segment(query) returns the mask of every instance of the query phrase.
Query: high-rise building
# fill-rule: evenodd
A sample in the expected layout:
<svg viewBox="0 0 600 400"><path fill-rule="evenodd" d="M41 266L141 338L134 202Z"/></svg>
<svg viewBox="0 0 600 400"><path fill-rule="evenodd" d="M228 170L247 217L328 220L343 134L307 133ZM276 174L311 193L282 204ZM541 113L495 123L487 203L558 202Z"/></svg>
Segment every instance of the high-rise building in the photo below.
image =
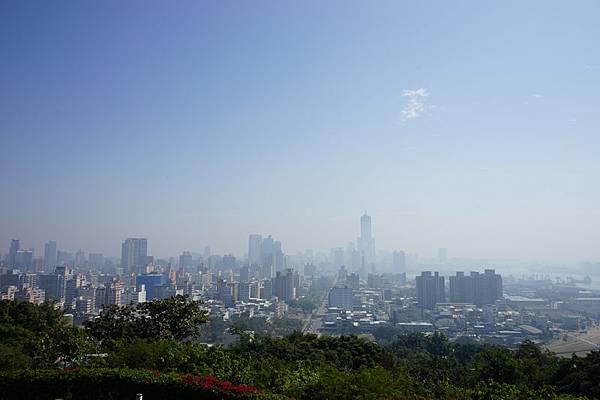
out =
<svg viewBox="0 0 600 400"><path fill-rule="evenodd" d="M33 267L32 271L35 272L40 272L44 270L43 263L43 259L39 257L33 259Z"/></svg>
<svg viewBox="0 0 600 400"><path fill-rule="evenodd" d="M335 307L342 308L346 310L352 310L354 302L354 298L353 289L349 287L346 286L342 287L336 287L332 288L328 295L328 303L329 307Z"/></svg>
<svg viewBox="0 0 600 400"><path fill-rule="evenodd" d="M348 271L346 270L345 266L341 265L338 271L338 281L343 282L341 281L345 281L348 275Z"/></svg>
<svg viewBox="0 0 600 400"><path fill-rule="evenodd" d="M136 289L136 297L135 302L136 304L145 303L147 299L147 294L145 289L145 285L142 284L139 290Z"/></svg>
<svg viewBox="0 0 600 400"><path fill-rule="evenodd" d="M270 300L273 295L273 287L271 279L265 279L264 281L263 279L259 292L261 300L262 299Z"/></svg>
<svg viewBox="0 0 600 400"><path fill-rule="evenodd" d="M372 230L371 217L365 213L360 220L361 228L360 232L360 236L357 240L357 246L365 265L366 264L370 264L375 262L375 241L372 235Z"/></svg>
<svg viewBox="0 0 600 400"><path fill-rule="evenodd" d="M405 272L406 270L406 255L404 251L394 251L393 254L392 259L393 257L392 263L393 269L395 273L401 272Z"/></svg>
<svg viewBox="0 0 600 400"><path fill-rule="evenodd" d="M475 286L473 282L472 276L467 276L461 271L457 271L455 276L449 276L449 296L450 302L457 303L475 303Z"/></svg>
<svg viewBox="0 0 600 400"><path fill-rule="evenodd" d="M382 288L383 286L383 280L381 276L377 274L369 273L367 277L367 286L370 288Z"/></svg>
<svg viewBox="0 0 600 400"><path fill-rule="evenodd" d="M495 273L495 269L485 269L483 274L480 275L482 290L481 304L492 304L503 296L503 284L501 275Z"/></svg>
<svg viewBox="0 0 600 400"><path fill-rule="evenodd" d="M8 259L8 266L11 267L15 267L16 265L16 259L17 253L20 249L20 240L16 239L12 239L11 242L9 250Z"/></svg>
<svg viewBox="0 0 600 400"><path fill-rule="evenodd" d="M261 259L262 240L262 235L258 234L249 234L248 253L248 261L249 265L260 265L262 260Z"/></svg>
<svg viewBox="0 0 600 400"><path fill-rule="evenodd" d="M250 275L249 268L248 266L244 266L240 268L240 282L248 282L249 280Z"/></svg>
<svg viewBox="0 0 600 400"><path fill-rule="evenodd" d="M100 308L106 305L123 305L123 298L124 288L122 282L111 282L106 284L102 287L98 288L96 292L96 307Z"/></svg>
<svg viewBox="0 0 600 400"><path fill-rule="evenodd" d="M450 301L460 303L471 303L480 306L491 304L502 297L502 279L500 275L495 273L494 269L486 269L483 274L476 272L471 272L470 275L465 275L464 272L456 272L456 275L449 278L450 284Z"/></svg>
<svg viewBox="0 0 600 400"><path fill-rule="evenodd" d="M81 275L76 274L67 279L66 283L65 292L65 304L73 304L74 300L76 300L79 296L78 289L81 287L82 279Z"/></svg>
<svg viewBox="0 0 600 400"><path fill-rule="evenodd" d="M437 303L445 302L445 294L444 277L437 272L426 271L421 273L421 275L416 277L417 299L420 307L424 309L433 309Z"/></svg>
<svg viewBox="0 0 600 400"><path fill-rule="evenodd" d="M237 269L237 264L236 257L230 254L228 255L224 255L222 259L223 267L224 270L232 270Z"/></svg>
<svg viewBox="0 0 600 400"><path fill-rule="evenodd" d="M75 266L77 267L81 267L85 265L86 261L85 253L80 249L76 252L75 257Z"/></svg>
<svg viewBox="0 0 600 400"><path fill-rule="evenodd" d="M234 295L234 287L227 282L227 281L223 279L219 279L217 283L217 290L218 298L224 303L225 307L232 307L235 299Z"/></svg>
<svg viewBox="0 0 600 400"><path fill-rule="evenodd" d="M45 299L48 300L64 301L66 292L66 282L67 280L66 275L62 274L52 273L47 274L38 274L38 288L45 290Z"/></svg>
<svg viewBox="0 0 600 400"><path fill-rule="evenodd" d="M360 286L360 282L359 275L355 273L351 273L351 274L347 276L346 281L347 286L355 290L359 290Z"/></svg>
<svg viewBox="0 0 600 400"><path fill-rule="evenodd" d="M105 304L116 305L123 305L123 301L122 301L124 289L122 282L113 282L107 287L106 296L106 300Z"/></svg>
<svg viewBox="0 0 600 400"><path fill-rule="evenodd" d="M75 311L80 314L88 314L92 312L93 308L93 303L91 299L87 299L82 297L80 297L75 300Z"/></svg>
<svg viewBox="0 0 600 400"><path fill-rule="evenodd" d="M272 287L273 295L278 297L280 301L287 301L292 300L296 298L296 288L294 284L295 279L294 274L294 269L289 268L284 271L278 271L273 279Z"/></svg>
<svg viewBox="0 0 600 400"><path fill-rule="evenodd" d="M260 283L261 282L255 281L250 284L250 298L260 298Z"/></svg>
<svg viewBox="0 0 600 400"><path fill-rule="evenodd" d="M241 282L243 283L239 283L238 287L237 300L240 301L246 301L246 302L250 299L251 295L251 290L250 288L251 284L246 282Z"/></svg>
<svg viewBox="0 0 600 400"><path fill-rule="evenodd" d="M158 292L157 288L166 284L167 280L166 276L159 274L147 274L143 275L138 275L135 277L136 289L139 293L143 286L146 292L146 298L148 301L153 300L159 298Z"/></svg>
<svg viewBox="0 0 600 400"><path fill-rule="evenodd" d="M183 273L188 272L192 266L193 262L191 253L189 251L185 251L180 255L179 260L179 271Z"/></svg>
<svg viewBox="0 0 600 400"><path fill-rule="evenodd" d="M69 252L65 251L58 250L57 253L57 265L70 264L72 264L73 260L73 254Z"/></svg>
<svg viewBox="0 0 600 400"><path fill-rule="evenodd" d="M123 242L122 247L121 267L126 271L133 273L139 273L142 268L146 265L148 260L147 249L147 239L143 238L128 238Z"/></svg>
<svg viewBox="0 0 600 400"><path fill-rule="evenodd" d="M263 273L264 277L273 277L276 271L282 271L285 267L285 258L282 249L281 241L275 241L270 234L268 237L263 239L261 246L261 264L263 268ZM268 275L264 272L269 272ZM266 269L269 268L270 272Z"/></svg>
<svg viewBox="0 0 600 400"><path fill-rule="evenodd" d="M26 301L31 303L40 305L46 300L45 295L45 291L42 289L30 287L24 287L19 291L15 295L15 300L22 301Z"/></svg>
<svg viewBox="0 0 600 400"><path fill-rule="evenodd" d="M22 270L27 271L31 271L34 269L33 266L34 253L33 249L25 250L26 249L21 249L16 252L15 257L15 261L13 266Z"/></svg>
<svg viewBox="0 0 600 400"><path fill-rule="evenodd" d="M53 269L57 264L57 245L55 241L49 241L45 244L44 251L44 266L49 270Z"/></svg>
<svg viewBox="0 0 600 400"><path fill-rule="evenodd" d="M273 259L273 255L275 252L275 247L274 240L271 235L263 239L261 246L261 265L268 265L272 266L274 263Z"/></svg>
<svg viewBox="0 0 600 400"><path fill-rule="evenodd" d="M88 258L89 263L91 267L99 268L103 266L104 264L104 259L103 254L99 253L89 253Z"/></svg>

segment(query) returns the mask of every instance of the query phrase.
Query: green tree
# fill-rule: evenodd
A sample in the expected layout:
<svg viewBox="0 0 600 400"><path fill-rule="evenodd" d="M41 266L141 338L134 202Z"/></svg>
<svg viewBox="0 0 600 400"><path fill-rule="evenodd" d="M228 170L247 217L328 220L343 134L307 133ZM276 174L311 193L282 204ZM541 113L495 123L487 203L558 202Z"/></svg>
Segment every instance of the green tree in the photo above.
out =
<svg viewBox="0 0 600 400"><path fill-rule="evenodd" d="M163 339L181 341L199 336L199 327L208 321L207 312L201 308L201 301L192 301L186 296L177 295L171 298L143 303L134 306L107 306L101 313L99 317L92 321L88 321L85 326L90 335L101 342L120 340L132 340L136 339L159 340Z"/></svg>
<svg viewBox="0 0 600 400"><path fill-rule="evenodd" d="M54 303L45 303L41 305L35 305L28 302L12 301L0 301L0 345L0 358L6 360L5 365L26 365L39 368L45 368L57 365L69 366L82 364L85 360L85 355L94 351L94 345L87 335L82 329L65 325L62 312Z"/></svg>

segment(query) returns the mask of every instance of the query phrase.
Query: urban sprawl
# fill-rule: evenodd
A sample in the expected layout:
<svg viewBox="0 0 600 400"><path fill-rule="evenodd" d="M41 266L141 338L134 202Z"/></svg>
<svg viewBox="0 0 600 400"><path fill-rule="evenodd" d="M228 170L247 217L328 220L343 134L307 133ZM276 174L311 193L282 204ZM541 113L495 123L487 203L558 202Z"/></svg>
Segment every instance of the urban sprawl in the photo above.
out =
<svg viewBox="0 0 600 400"><path fill-rule="evenodd" d="M232 255L214 255L207 245L202 254L185 251L178 258L160 259L148 255L148 240L144 238L126 238L122 244L120 259L79 250L74 254L59 250L55 241L46 242L42 257L36 257L34 250L22 247L20 240L12 240L7 254L0 258L0 299L26 301L37 304L52 300L63 310L67 320L78 326L97 317L105 305L135 304L182 294L201 301L214 322L259 319L265 323L284 319L292 328L316 334L354 334L377 340L391 330L402 333L423 333L442 332L453 340L465 338L482 342L513 346L527 339L549 347L558 354L589 351L597 347L596 341L585 339L584 333L594 329L600 315L600 293L590 289L591 278L552 278L548 275L501 276L496 270L483 266L477 271L447 272L456 264L449 261L445 249L439 249L437 258L421 261L413 254L396 251L383 258L376 257L374 238L371 231L371 219L366 213L360 218L360 236L345 248L334 248L328 255L309 251L294 255L284 254L282 243L271 236L249 235L247 256L240 259ZM206 337L207 342L225 343L234 336L224 332Z"/></svg>

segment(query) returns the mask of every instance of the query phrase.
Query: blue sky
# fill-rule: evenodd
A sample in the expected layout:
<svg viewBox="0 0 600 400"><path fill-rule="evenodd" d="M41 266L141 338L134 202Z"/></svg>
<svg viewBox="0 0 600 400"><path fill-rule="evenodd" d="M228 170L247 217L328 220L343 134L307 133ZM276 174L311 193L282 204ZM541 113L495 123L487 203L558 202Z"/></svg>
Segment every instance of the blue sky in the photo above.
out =
<svg viewBox="0 0 600 400"><path fill-rule="evenodd" d="M56 239L62 248L118 254L120 241L129 236L148 236L150 251L157 255L179 254L184 249L198 250L208 243L218 252L244 253L249 232L271 233L282 240L287 251L343 246L357 235L359 214L370 212L378 247L434 254L436 247L448 247L451 256L519 258L566 262L600 258L600 158L600 24L600 4L596 1L413 2L293 1L193 1L17 2L0 2L0 181L0 244L15 236L39 250L47 239Z"/></svg>

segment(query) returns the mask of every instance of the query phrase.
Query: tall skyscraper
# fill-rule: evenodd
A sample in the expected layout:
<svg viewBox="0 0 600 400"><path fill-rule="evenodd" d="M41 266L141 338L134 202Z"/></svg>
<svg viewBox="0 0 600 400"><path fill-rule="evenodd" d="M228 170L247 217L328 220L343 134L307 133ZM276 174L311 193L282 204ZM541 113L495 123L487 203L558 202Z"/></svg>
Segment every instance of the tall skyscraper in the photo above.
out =
<svg viewBox="0 0 600 400"><path fill-rule="evenodd" d="M8 261L8 266L11 267L15 267L16 263L17 252L20 250L20 241L17 239L13 239L12 238L11 243L9 250Z"/></svg>
<svg viewBox="0 0 600 400"><path fill-rule="evenodd" d="M248 255L248 261L249 265L261 265L261 255L262 239L262 235L258 234L249 234Z"/></svg>
<svg viewBox="0 0 600 400"><path fill-rule="evenodd" d="M433 273L429 271L421 272L421 275L416 277L417 299L420 307L424 309L433 309L436 303L445 302L445 294L444 277L440 276L438 272Z"/></svg>
<svg viewBox="0 0 600 400"><path fill-rule="evenodd" d="M189 272L190 268L192 267L193 261L191 253L189 251L185 251L180 255L179 260L179 271L182 273Z"/></svg>
<svg viewBox="0 0 600 400"><path fill-rule="evenodd" d="M125 270L131 273L139 273L142 268L146 265L148 259L147 252L147 239L143 238L128 238L123 242L122 247L121 267Z"/></svg>
<svg viewBox="0 0 600 400"><path fill-rule="evenodd" d="M21 249L16 252L14 265L13 266L25 271L33 271L33 266L34 250L32 249L27 250Z"/></svg>
<svg viewBox="0 0 600 400"><path fill-rule="evenodd" d="M280 241L275 241L270 234L269 236L263 239L261 246L261 265L266 273L268 268L270 270L268 274L263 273L264 277L273 277L276 271L282 271L285 267L285 258L282 249L282 245Z"/></svg>
<svg viewBox="0 0 600 400"><path fill-rule="evenodd" d="M57 265L57 245L55 241L49 241L45 244L44 251L44 265L49 271Z"/></svg>
<svg viewBox="0 0 600 400"><path fill-rule="evenodd" d="M372 232L371 217L365 213L360 220L361 228L360 232L360 236L357 240L357 246L365 265L375 262L375 241L372 236Z"/></svg>
<svg viewBox="0 0 600 400"><path fill-rule="evenodd" d="M370 239L372 235L371 217L365 213L361 218L360 223L361 221L361 238L366 239Z"/></svg>

